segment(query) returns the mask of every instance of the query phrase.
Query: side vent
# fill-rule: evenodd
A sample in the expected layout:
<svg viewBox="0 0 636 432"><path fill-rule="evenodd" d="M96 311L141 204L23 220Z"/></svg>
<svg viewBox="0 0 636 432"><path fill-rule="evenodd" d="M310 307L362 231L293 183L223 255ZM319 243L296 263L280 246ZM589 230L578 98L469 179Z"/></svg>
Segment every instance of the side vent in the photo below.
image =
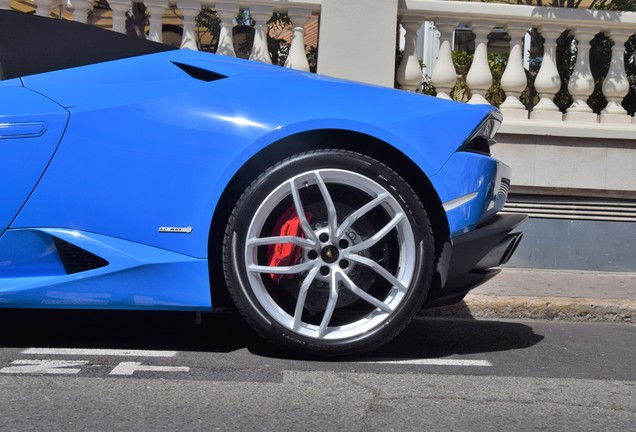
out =
<svg viewBox="0 0 636 432"><path fill-rule="evenodd" d="M107 266L109 263L105 260L91 253L61 239L54 237L53 238L54 243L67 274L74 274Z"/></svg>
<svg viewBox="0 0 636 432"><path fill-rule="evenodd" d="M504 178L502 178L501 181L498 192L497 191L497 196L502 195L506 200L509 193L510 185L510 179Z"/></svg>
<svg viewBox="0 0 636 432"><path fill-rule="evenodd" d="M210 82L222 79L227 78L227 76L221 74L197 67L176 62L171 62L176 66L195 79L207 82Z"/></svg>

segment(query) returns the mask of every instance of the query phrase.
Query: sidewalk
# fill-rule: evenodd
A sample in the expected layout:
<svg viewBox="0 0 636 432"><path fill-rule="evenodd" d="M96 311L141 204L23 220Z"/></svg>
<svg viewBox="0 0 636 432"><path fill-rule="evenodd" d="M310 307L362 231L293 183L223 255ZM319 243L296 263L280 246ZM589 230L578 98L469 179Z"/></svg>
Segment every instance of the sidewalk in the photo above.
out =
<svg viewBox="0 0 636 432"><path fill-rule="evenodd" d="M478 317L497 318L520 318L581 321L636 322L636 273L611 273L569 270L553 270L504 268L499 275L471 292L461 304L426 311L423 315L430 316Z"/></svg>

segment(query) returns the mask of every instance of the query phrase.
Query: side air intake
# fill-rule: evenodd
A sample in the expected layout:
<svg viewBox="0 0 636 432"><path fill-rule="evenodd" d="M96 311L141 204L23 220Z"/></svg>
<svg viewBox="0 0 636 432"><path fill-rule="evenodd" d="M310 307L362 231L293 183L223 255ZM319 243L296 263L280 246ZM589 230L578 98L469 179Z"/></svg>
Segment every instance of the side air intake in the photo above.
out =
<svg viewBox="0 0 636 432"><path fill-rule="evenodd" d="M53 237L53 240L65 270L67 274L74 274L107 266L109 262L93 254L59 238Z"/></svg>
<svg viewBox="0 0 636 432"><path fill-rule="evenodd" d="M171 62L193 78L206 82L210 82L222 79L227 78L227 76L221 74L197 67L177 62Z"/></svg>

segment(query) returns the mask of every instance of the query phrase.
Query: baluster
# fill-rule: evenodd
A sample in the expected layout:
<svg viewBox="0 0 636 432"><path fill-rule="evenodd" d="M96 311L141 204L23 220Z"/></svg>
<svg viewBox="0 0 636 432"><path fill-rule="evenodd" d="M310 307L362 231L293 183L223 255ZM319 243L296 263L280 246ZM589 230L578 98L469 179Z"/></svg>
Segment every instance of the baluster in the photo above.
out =
<svg viewBox="0 0 636 432"><path fill-rule="evenodd" d="M523 67L523 39L528 30L525 24L514 23L506 25L506 30L511 39L510 44L511 47L507 65L501 79L501 87L505 91L506 97L505 101L500 106L500 110L505 118L528 119L528 112L525 108L524 104L519 99L521 94L527 86L527 79L525 71Z"/></svg>
<svg viewBox="0 0 636 432"><path fill-rule="evenodd" d="M233 21L239 13L239 8L237 3L217 3L215 9L218 16L221 20L221 26L218 46L216 53L222 55L236 57L233 42L233 36L232 32L233 26Z"/></svg>
<svg viewBox="0 0 636 432"><path fill-rule="evenodd" d="M35 13L37 16L50 17L51 13L51 7L53 3L53 0L38 0L37 3L37 8Z"/></svg>
<svg viewBox="0 0 636 432"><path fill-rule="evenodd" d="M568 109L564 117L565 121L597 122L597 116L589 106L587 101L594 90L594 80L590 68L590 42L594 37L597 31L587 28L577 28L575 31L575 36L578 42L576 64L568 85L568 90L574 100Z"/></svg>
<svg viewBox="0 0 636 432"><path fill-rule="evenodd" d="M540 101L534 108L530 115L530 119L538 119L560 121L563 117L553 100L561 85L560 76L556 64L556 39L562 34L562 28L555 25L545 25L540 28L541 33L544 38L544 53L542 62L539 71L535 80L535 88L540 97Z"/></svg>
<svg viewBox="0 0 636 432"><path fill-rule="evenodd" d="M495 24L494 22L488 21L473 21L471 28L476 37L475 42L475 51L472 63L466 78L466 83L472 93L471 99L467 102L470 104L490 104L485 97L486 93L492 85L493 77L488 62L488 54L487 50L488 36Z"/></svg>
<svg viewBox="0 0 636 432"><path fill-rule="evenodd" d="M66 3L66 8L73 10L73 20L82 23L87 23L88 15L93 6L93 1L89 0L68 0Z"/></svg>
<svg viewBox="0 0 636 432"><path fill-rule="evenodd" d="M417 31L422 27L423 20L414 18L404 18L401 23L406 32L405 37L404 53L399 67L397 72L396 79L402 89L410 91L416 91L422 83L423 75L423 71L416 53L417 41Z"/></svg>
<svg viewBox="0 0 636 432"><path fill-rule="evenodd" d="M148 40L159 42L163 41L162 35L163 31L163 16L168 6L168 2L165 0L147 0L143 3L146 5L146 9L150 16L149 19L149 29Z"/></svg>
<svg viewBox="0 0 636 432"><path fill-rule="evenodd" d="M437 97L450 100L450 94L457 81L457 75L452 56L452 42L454 32L460 20L446 19L441 18L435 22L435 27L440 31L440 47L437 61L431 75L431 80L437 92Z"/></svg>
<svg viewBox="0 0 636 432"><path fill-rule="evenodd" d="M284 65L285 67L305 71L309 71L309 64L306 55L304 39L305 31L304 26L311 16L311 10L302 8L290 8L287 12L293 27L293 37L288 57Z"/></svg>
<svg viewBox="0 0 636 432"><path fill-rule="evenodd" d="M196 22L195 20L201 9L201 2L196 0L177 0L177 6L183 17L183 33L180 48L185 49L198 50L195 32Z"/></svg>
<svg viewBox="0 0 636 432"><path fill-rule="evenodd" d="M614 42L609 70L602 86L602 91L608 102L607 106L601 111L600 120L601 123L627 124L632 120L621 104L623 99L629 93L629 85L626 74L624 64L624 55L625 49L624 44L631 35L625 31L617 30L609 32L609 36Z"/></svg>
<svg viewBox="0 0 636 432"><path fill-rule="evenodd" d="M250 60L259 61L264 63L271 64L272 62L269 52L267 42L267 37L268 31L267 22L272 17L273 11L273 6L255 5L250 8L250 16L255 20L255 32L252 50L249 58Z"/></svg>
<svg viewBox="0 0 636 432"><path fill-rule="evenodd" d="M109 0L109 6L113 12L112 17L112 30L121 33L126 33L126 12L130 11L131 5L131 0Z"/></svg>

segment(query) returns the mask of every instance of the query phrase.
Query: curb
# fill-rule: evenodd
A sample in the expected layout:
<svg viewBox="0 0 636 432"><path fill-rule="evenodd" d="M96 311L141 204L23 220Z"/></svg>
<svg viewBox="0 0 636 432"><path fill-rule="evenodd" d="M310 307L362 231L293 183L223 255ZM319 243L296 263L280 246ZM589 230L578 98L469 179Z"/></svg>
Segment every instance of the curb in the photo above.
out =
<svg viewBox="0 0 636 432"><path fill-rule="evenodd" d="M636 323L636 301L625 299L610 299L588 298L503 296L479 295L470 295L463 301L455 305L421 311L419 316L436 317L529 319L598 322Z"/></svg>

